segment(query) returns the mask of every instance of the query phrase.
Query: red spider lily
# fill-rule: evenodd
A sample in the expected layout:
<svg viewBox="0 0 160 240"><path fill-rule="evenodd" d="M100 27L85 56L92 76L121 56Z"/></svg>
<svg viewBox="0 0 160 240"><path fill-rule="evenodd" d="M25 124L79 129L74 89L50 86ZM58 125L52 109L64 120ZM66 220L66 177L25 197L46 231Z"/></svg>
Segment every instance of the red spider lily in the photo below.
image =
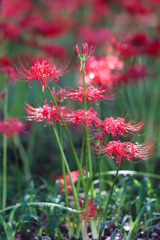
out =
<svg viewBox="0 0 160 240"><path fill-rule="evenodd" d="M26 120L39 122L43 121L47 121L50 125L51 124L55 121L58 122L60 122L62 117L65 115L67 115L66 111L66 107L63 107L59 106L59 108L60 114L59 114L57 109L55 105L54 107L52 101L50 106L47 104L46 103L47 99L46 101L45 99L43 107L38 107L40 106L34 107L33 108L30 104L26 104L26 106L25 110L28 115L29 116L25 117Z"/></svg>
<svg viewBox="0 0 160 240"><path fill-rule="evenodd" d="M120 140L116 141L111 141L107 144L101 146L97 146L97 148L96 150L102 153L104 153L108 155L111 159L116 159L116 163L120 164L122 159L124 158L129 161L130 161L132 157L139 158L142 160L147 160L151 158L151 154L152 154L155 148L155 144L156 142L153 138L151 141L148 137L148 139L146 139L144 143L140 144L138 143L134 144L130 142L121 142Z"/></svg>
<svg viewBox="0 0 160 240"><path fill-rule="evenodd" d="M88 208L87 210L85 206L83 206L82 201L82 199L80 195L78 200L79 202L79 204L80 206L83 211L81 211L81 214L83 218L81 219L80 223L82 223L86 218L87 220L88 224L90 220L94 220L96 218L97 212L97 207L98 206L94 205L94 201L93 199L89 199L88 202Z"/></svg>
<svg viewBox="0 0 160 240"><path fill-rule="evenodd" d="M39 45L38 48L46 53L47 55L52 56L59 58L64 59L66 55L66 51L65 48L60 45L47 44L45 45Z"/></svg>
<svg viewBox="0 0 160 240"><path fill-rule="evenodd" d="M146 8L146 6L145 6L140 2L136 0L134 1L124 1L125 5L124 3L124 7L125 7L127 12L131 15L133 16L134 15L147 15L151 13L151 10Z"/></svg>
<svg viewBox="0 0 160 240"><path fill-rule="evenodd" d="M78 179L79 174L79 170L74 171L70 172L73 183L76 183ZM71 184L69 179L69 175L67 174L66 174L65 178L66 176L67 191L69 195L70 195L72 191ZM60 180L59 187L61 191L64 189L64 183L63 174L61 175L56 177L56 180ZM84 172L85 168L84 166L82 169L82 172Z"/></svg>
<svg viewBox="0 0 160 240"><path fill-rule="evenodd" d="M130 66L127 70L126 73L125 73L128 79L128 81L137 81L143 79L150 74L147 73L147 67L144 65L132 65L134 66Z"/></svg>
<svg viewBox="0 0 160 240"><path fill-rule="evenodd" d="M119 53L120 57L124 58L129 57L140 55L144 55L145 54L153 56L158 56L160 53L160 43L159 39L150 39L145 33L141 32L140 32L130 37L125 39L123 42L119 43L114 39L112 39L112 43L114 47L116 52Z"/></svg>
<svg viewBox="0 0 160 240"><path fill-rule="evenodd" d="M39 59L37 58L33 60L33 63L31 67L27 66L27 67L20 61L18 62L18 66L15 66L15 70L16 72L14 73L17 77L25 79L27 79L30 87L31 82L35 79L38 81L41 81L43 87L46 88L46 80L49 80L49 82L53 81L53 78L55 78L55 81L58 81L60 76L61 76L67 73L69 71L67 70L66 70L69 64L68 62L66 65L61 65L57 70L54 64L50 63L48 59Z"/></svg>
<svg viewBox="0 0 160 240"><path fill-rule="evenodd" d="M65 119L66 122L70 123L74 123L80 125L85 123L87 125L91 127L93 127L94 122L96 121L96 117L97 113L94 109L93 107L92 107L87 110L89 111L85 111L84 109L77 109L75 112L69 113Z"/></svg>
<svg viewBox="0 0 160 240"><path fill-rule="evenodd" d="M7 118L6 117L5 121L1 121L0 124L0 133L4 133L7 137L10 137L14 135L15 134L20 134L24 132L25 132L25 124L21 123L23 122L18 121L18 119L14 117L13 117L9 119Z"/></svg>
<svg viewBox="0 0 160 240"><path fill-rule="evenodd" d="M23 2L20 0L14 0L14 4L12 4L13 2L9 0L3 0L2 4L1 5L1 12L2 16L3 16L9 19L12 17L17 18L17 16L20 16L25 14L25 12L30 11L31 11L32 8L33 10L33 5L32 1L28 0L27 0L24 2Z"/></svg>
<svg viewBox="0 0 160 240"><path fill-rule="evenodd" d="M0 101L4 98L6 94L6 90L2 90L4 91L0 92Z"/></svg>
<svg viewBox="0 0 160 240"><path fill-rule="evenodd" d="M150 45L149 43L148 46L146 50L146 52L148 55L155 56L155 57L160 55L160 40L155 40L151 42L150 41Z"/></svg>
<svg viewBox="0 0 160 240"><path fill-rule="evenodd" d="M19 37L21 33L22 29L14 23L2 23L1 22L0 27L3 32L3 36L4 38L8 38L12 40L17 40Z"/></svg>
<svg viewBox="0 0 160 240"><path fill-rule="evenodd" d="M80 55L78 46L76 43L75 48L73 48L76 54L80 59L84 61L88 59L91 55L93 52L95 48L93 45L89 47L88 48L88 43L86 42L82 44L81 55Z"/></svg>
<svg viewBox="0 0 160 240"><path fill-rule="evenodd" d="M116 93L114 93L110 90L109 89L105 89L101 87L98 88L94 87L91 85L85 89L86 94L86 98L89 104L93 104L91 103L96 102L99 100L105 101L103 100L113 100L116 95ZM79 85L78 90L71 89L71 91L64 90L63 93L63 98L68 99L76 100L82 102L84 101L84 88L80 86Z"/></svg>
<svg viewBox="0 0 160 240"><path fill-rule="evenodd" d="M136 131L140 131L144 126L144 122L143 120L137 124L136 125L135 120L131 120L127 123L126 121L125 123L125 118L121 118L119 117L116 119L112 118L114 117L108 117L110 118L106 118L103 121L97 118L97 124L96 122L97 128L98 128L102 131L101 132L99 135L105 136L103 135L106 133L110 134L114 137L112 138L117 138L119 136L124 136L125 132L130 133L130 134ZM103 139L102 137L101 141Z"/></svg>
<svg viewBox="0 0 160 240"><path fill-rule="evenodd" d="M90 57L86 63L85 69L86 73L86 83L89 84L91 83L101 85L99 86L103 85L108 88L111 89L114 87L113 76L114 75L113 71L117 70L118 71L122 69L123 67L123 62L119 60L119 58L115 56L103 56L101 57Z"/></svg>
<svg viewBox="0 0 160 240"><path fill-rule="evenodd" d="M89 45L100 46L106 45L107 40L109 41L112 36L113 38L113 33L111 29L102 27L96 28L94 28L88 25L83 25L78 28L78 33L81 35L78 37L82 38L82 39L83 42L87 42Z"/></svg>
<svg viewBox="0 0 160 240"><path fill-rule="evenodd" d="M15 81L15 79L13 75L12 73L13 71L13 67L11 66L12 64L9 58L5 55L1 56L0 57L0 73L5 75L11 79L12 80L14 78Z"/></svg>
<svg viewBox="0 0 160 240"><path fill-rule="evenodd" d="M56 91L55 87L53 87L52 90L52 94L56 100L58 104L61 100L62 101L65 99L64 95L66 91L66 90L62 88L61 87L59 91Z"/></svg>

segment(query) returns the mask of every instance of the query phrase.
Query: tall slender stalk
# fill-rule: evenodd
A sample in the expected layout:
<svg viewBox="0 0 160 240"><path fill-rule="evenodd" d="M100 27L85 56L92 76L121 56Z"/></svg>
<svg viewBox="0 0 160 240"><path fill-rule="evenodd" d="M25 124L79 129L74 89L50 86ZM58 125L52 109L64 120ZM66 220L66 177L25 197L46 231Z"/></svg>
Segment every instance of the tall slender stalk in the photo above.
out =
<svg viewBox="0 0 160 240"><path fill-rule="evenodd" d="M69 176L69 178L71 185L72 190L75 202L76 208L78 211L79 209L79 207L78 200L74 184L72 180L71 174L70 173L70 169L65 156L62 145L61 144L60 139L58 135L57 128L56 130L55 124L53 124L53 128L56 138L62 157L62 161L63 160L66 167L67 172Z"/></svg>
<svg viewBox="0 0 160 240"><path fill-rule="evenodd" d="M104 215L103 220L103 222L106 221L108 209L112 194L115 184L118 174L120 165L119 165L117 169L115 177L111 188L109 196L107 202Z"/></svg>
<svg viewBox="0 0 160 240"><path fill-rule="evenodd" d="M27 154L25 149L23 145L19 136L20 135L15 135L13 139L14 144L19 152L23 165L23 171L25 180L27 181L31 179L30 164L28 154Z"/></svg>
<svg viewBox="0 0 160 240"><path fill-rule="evenodd" d="M88 169L89 171L89 177L93 176L92 175L92 162L91 153L90 144L89 133L89 129L86 123L84 125L85 138L86 156L86 186L85 197L85 201L86 209L88 209L88 194L89 190L88 181ZM85 61L81 61L82 70L83 76L83 80L84 98L84 106L86 112L88 109L86 95L85 75ZM96 221L91 221L90 226L91 224L92 235L94 239L97 239L98 236L96 224ZM93 181L91 182L90 180L91 193L91 197L93 200L94 196L94 192ZM85 222L84 230L87 234L87 223L88 219L87 218L88 216L86 215L85 219L84 223Z"/></svg>
<svg viewBox="0 0 160 240"><path fill-rule="evenodd" d="M70 144L71 148L77 164L79 172L81 178L84 191L85 191L85 183L84 178L81 167L77 154L76 150L75 149L71 138L66 125L62 117L62 123L64 128ZM47 83L46 84L47 88L49 92L56 107L58 112L60 115L61 117L61 114L57 103L56 100L53 95Z"/></svg>
<svg viewBox="0 0 160 240"><path fill-rule="evenodd" d="M11 140L11 141L14 154L15 160L15 164L16 174L16 178L17 182L18 192L22 191L21 190L21 186L22 188L21 183L20 171L19 167L18 158L16 148L12 137Z"/></svg>
<svg viewBox="0 0 160 240"><path fill-rule="evenodd" d="M89 171L91 177L92 175L92 164L91 153L90 146L89 131L88 127L85 123L84 128L86 138L85 142L86 150L86 169L89 166ZM86 112L88 110L87 103L86 94L85 77L85 61L82 61L81 64L82 66L83 80L84 97L84 106ZM94 196L93 183L91 183L91 198L95 197ZM86 190L86 194L88 194L88 190ZM88 174L87 170L86 170L86 174ZM86 178L87 180L87 175ZM85 197L87 198L87 196ZM87 199L85 200L87 201Z"/></svg>
<svg viewBox="0 0 160 240"><path fill-rule="evenodd" d="M2 176L3 174L2 178L3 182L2 186L3 184L2 193L2 209L6 207L7 193L7 137L4 133L3 135L3 165ZM6 94L4 100L5 98L4 105L4 118L5 120L8 116L8 87L6 87Z"/></svg>
<svg viewBox="0 0 160 240"><path fill-rule="evenodd" d="M65 165L62 153L61 155L62 169L64 184L64 188L65 202L67 207L69 207L69 203L68 196L67 187L66 176ZM70 238L72 234L70 225L71 221L70 215L68 211L67 212L68 224L69 234L69 238ZM62 129L60 123L59 125L59 132L60 142L63 147L62 142Z"/></svg>

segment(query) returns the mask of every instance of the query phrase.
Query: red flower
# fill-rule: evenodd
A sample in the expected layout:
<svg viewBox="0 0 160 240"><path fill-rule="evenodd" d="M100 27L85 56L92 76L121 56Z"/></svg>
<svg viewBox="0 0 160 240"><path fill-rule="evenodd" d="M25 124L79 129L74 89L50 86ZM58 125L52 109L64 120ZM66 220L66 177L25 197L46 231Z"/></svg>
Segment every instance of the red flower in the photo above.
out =
<svg viewBox="0 0 160 240"><path fill-rule="evenodd" d="M28 116L24 118L30 121L38 121L36 122L46 121L50 123L48 124L52 124L53 122L54 121L59 122L61 121L61 117L63 117L63 115L66 115L66 108L64 107L59 106L59 108L61 115L59 114L57 109L55 105L54 107L52 101L50 106L47 104L46 103L47 99L46 101L45 99L43 107L38 107L40 106L34 107L33 108L30 104L26 104L26 108L25 109Z"/></svg>
<svg viewBox="0 0 160 240"><path fill-rule="evenodd" d="M74 171L70 172L73 183L76 183L78 179L79 174L79 170ZM67 191L69 195L70 195L72 191L71 184L69 179L69 175L67 174L66 174L65 178L66 176ZM61 175L56 177L56 180L60 180L59 187L61 191L64 189L64 183L63 174ZM85 168L84 166L82 169L82 173L85 169Z"/></svg>
<svg viewBox="0 0 160 240"><path fill-rule="evenodd" d="M95 204L94 206L94 201L93 199L89 199L88 202L88 208L87 210L85 206L83 206L82 201L82 199L80 195L79 197L79 204L81 208L83 211L81 211L81 214L83 218L82 218L80 223L82 223L87 217L87 220L88 224L90 220L94 220L97 214L97 208Z"/></svg>
<svg viewBox="0 0 160 240"><path fill-rule="evenodd" d="M68 70L65 69L68 67L69 63L65 64L67 65L61 65L57 70L54 64L50 63L48 59L42 60L41 60L37 58L33 60L33 63L31 67L26 66L20 61L19 60L19 65L14 67L16 71L15 75L20 78L27 79L30 87L31 82L35 79L38 81L42 81L41 82L44 88L46 88L46 80L49 80L49 82L53 81L53 78L55 78L55 81L58 81L60 76L61 76L67 73ZM30 69L27 69L27 68L28 67Z"/></svg>
<svg viewBox="0 0 160 240"><path fill-rule="evenodd" d="M6 75L8 77L12 80L14 77L12 73L13 71L13 67L10 65L12 65L10 60L6 55L2 55L1 57L0 55L0 73Z"/></svg>
<svg viewBox="0 0 160 240"><path fill-rule="evenodd" d="M85 69L86 73L86 83L88 84L92 83L93 84L103 85L108 88L111 89L115 86L115 84L113 79L114 73L112 72L121 70L123 67L123 62L119 60L119 58L115 56L103 56L101 57L90 57L86 63Z"/></svg>
<svg viewBox="0 0 160 240"><path fill-rule="evenodd" d="M125 7L127 12L131 15L136 15L138 14L143 16L151 13L151 10L146 8L141 2L135 0L135 1L126 2L126 6L123 7Z"/></svg>
<svg viewBox="0 0 160 240"><path fill-rule="evenodd" d="M66 51L65 48L60 45L47 44L45 45L39 45L38 48L46 53L47 55L52 56L59 58L64 59L66 55Z"/></svg>
<svg viewBox="0 0 160 240"><path fill-rule="evenodd" d="M96 117L97 113L94 109L94 107L93 109L92 107L87 110L89 111L85 111L84 109L77 109L76 111L69 114L68 115L66 118L66 122L70 123L81 124L85 124L83 123L87 124L87 125L92 127L94 122L96 121Z"/></svg>
<svg viewBox="0 0 160 240"><path fill-rule="evenodd" d="M138 131L142 129L144 125L144 122L142 121L136 125L135 120L131 120L127 123L126 121L125 123L125 118L121 118L119 117L116 119L112 118L114 117L108 117L110 118L106 118L103 121L97 118L97 126L101 131L100 135L104 136L104 133L106 133L110 134L115 138L119 136L119 135L124 136L124 135L125 132L130 133L134 133L132 132Z"/></svg>
<svg viewBox="0 0 160 240"><path fill-rule="evenodd" d="M140 144L138 143L134 144L130 142L123 142L123 143L120 141L111 141L107 144L101 146L97 146L97 148L96 150L102 153L104 153L108 155L111 159L116 159L116 163L120 164L122 159L124 158L129 161L130 161L132 157L139 158L142 160L147 160L151 158L151 154L152 154L155 148L155 142L157 142L153 139L151 140L150 141L148 137L144 143Z"/></svg>
<svg viewBox="0 0 160 240"><path fill-rule="evenodd" d="M96 102L99 100L105 101L104 100L104 99L108 100L112 100L117 95L111 91L107 89L103 89L102 87L97 88L92 86L90 86L85 89L86 94L86 98L89 104L93 104L91 103ZM70 89L73 91L69 91L65 90L63 93L63 97L66 99L70 99L75 100L82 102L84 101L84 88L80 86L79 85L78 90Z"/></svg>
<svg viewBox="0 0 160 240"><path fill-rule="evenodd" d="M24 132L25 132L25 124L21 123L23 122L18 121L18 119L14 117L13 117L10 119L6 118L4 122L2 120L0 123L0 132L5 134L8 137L10 137L15 134L20 134Z"/></svg>
<svg viewBox="0 0 160 240"><path fill-rule="evenodd" d="M81 55L80 55L78 46L76 43L75 48L73 48L76 54L80 59L84 61L88 59L91 55L93 52L95 48L93 45L89 47L88 48L88 43L86 42L82 44L81 53Z"/></svg>

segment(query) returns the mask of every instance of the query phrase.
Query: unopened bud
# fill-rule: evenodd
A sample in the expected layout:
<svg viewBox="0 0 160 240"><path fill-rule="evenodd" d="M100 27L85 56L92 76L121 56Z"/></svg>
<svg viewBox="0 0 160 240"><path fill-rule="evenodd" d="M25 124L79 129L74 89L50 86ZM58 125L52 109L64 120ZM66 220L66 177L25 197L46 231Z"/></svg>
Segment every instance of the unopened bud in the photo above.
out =
<svg viewBox="0 0 160 240"><path fill-rule="evenodd" d="M77 56L79 56L79 49L77 44L76 43L75 48L73 48Z"/></svg>
<svg viewBox="0 0 160 240"><path fill-rule="evenodd" d="M90 46L88 53L88 57L90 57L93 52L95 48L95 46L91 45L93 46Z"/></svg>
<svg viewBox="0 0 160 240"><path fill-rule="evenodd" d="M1 92L0 95L0 99L3 99L4 98L6 94L6 90L5 90Z"/></svg>
<svg viewBox="0 0 160 240"><path fill-rule="evenodd" d="M87 43L83 43L82 46L82 55L83 55L87 54L88 48L88 44Z"/></svg>

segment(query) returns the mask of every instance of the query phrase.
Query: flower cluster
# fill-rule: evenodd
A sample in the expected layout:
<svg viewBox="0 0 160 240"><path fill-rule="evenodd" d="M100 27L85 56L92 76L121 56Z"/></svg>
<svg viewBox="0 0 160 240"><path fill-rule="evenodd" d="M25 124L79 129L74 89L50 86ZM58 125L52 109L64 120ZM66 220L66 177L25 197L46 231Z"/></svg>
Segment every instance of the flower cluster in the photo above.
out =
<svg viewBox="0 0 160 240"><path fill-rule="evenodd" d="M131 120L127 123L126 121L125 123L125 118L119 117L116 119L112 118L114 117L110 117L108 118L103 119L105 120L96 119L96 123L97 129L101 130L100 131L100 135L104 136L105 133L111 134L113 138L117 138L120 136L124 136L125 132L130 134L134 132L139 131L143 128L144 124L144 120L137 124L136 125L135 120Z"/></svg>
<svg viewBox="0 0 160 240"><path fill-rule="evenodd" d="M46 89L46 80L49 80L49 82L53 81L53 78L55 78L55 81L58 81L60 76L64 75L67 71L67 68L69 64L68 62L66 65L62 65L57 69L54 64L50 63L51 62L47 59L33 59L33 62L31 66L26 66L20 61L18 62L18 66L15 66L15 70L14 74L17 75L15 76L21 78L26 79L30 87L31 82L35 79L38 81L40 81L44 89L45 87Z"/></svg>
<svg viewBox="0 0 160 240"><path fill-rule="evenodd" d="M97 102L99 100L103 101L106 100L113 100L116 96L117 94L110 90L105 88L99 87L95 87L91 85L85 89L86 99L90 105L91 104L94 102ZM78 86L78 90L72 89L69 91L69 90L60 91L60 93L63 93L63 98L66 99L70 99L76 101L83 102L84 100L84 88L82 86Z"/></svg>
<svg viewBox="0 0 160 240"><path fill-rule="evenodd" d="M26 104L26 109L25 107L26 113L29 115L26 118L26 120L32 121L31 120L39 122L44 121L49 122L47 123L52 124L54 122L60 122L62 118L63 117L67 115L66 107L63 107L59 106L59 110L54 106L52 100L51 102L51 106L46 103L48 101L46 100L45 99L43 107L38 107L40 106L34 107L29 104Z"/></svg>
<svg viewBox="0 0 160 240"><path fill-rule="evenodd" d="M0 133L1 133L5 134L8 138L14 135L15 134L20 134L24 132L25 132L25 124L19 121L18 120L17 118L13 117L9 119L7 118L6 117L5 121L0 121Z"/></svg>
<svg viewBox="0 0 160 240"><path fill-rule="evenodd" d="M82 204L82 199L80 195L79 197L79 204L81 208L84 211L81 211L82 218L80 223L82 223L86 218L87 220L87 222L90 223L90 221L95 219L97 215L97 207L98 206L94 205L94 201L93 199L89 199L88 202L88 207L86 210L86 206Z"/></svg>
<svg viewBox="0 0 160 240"><path fill-rule="evenodd" d="M116 159L116 163L121 164L121 160L124 159L131 161L131 158L138 158L142 160L146 160L150 159L152 154L154 150L156 141L152 139L151 141L149 138L143 143L141 144L138 143L134 144L130 142L121 142L120 140L116 141L111 141L107 144L103 145L97 145L97 149L96 150L107 155L112 159Z"/></svg>
<svg viewBox="0 0 160 240"><path fill-rule="evenodd" d="M79 170L74 171L70 172L70 173L73 183L76 183L78 179L79 174ZM69 175L67 173L65 176L66 180L67 188L68 195L70 195L72 191L71 184L69 179ZM61 181L59 183L59 185L60 191L62 192L64 188L64 180L63 175L59 175L61 176L57 176L56 179L57 180ZM84 166L82 169L82 172L84 172L85 168Z"/></svg>

